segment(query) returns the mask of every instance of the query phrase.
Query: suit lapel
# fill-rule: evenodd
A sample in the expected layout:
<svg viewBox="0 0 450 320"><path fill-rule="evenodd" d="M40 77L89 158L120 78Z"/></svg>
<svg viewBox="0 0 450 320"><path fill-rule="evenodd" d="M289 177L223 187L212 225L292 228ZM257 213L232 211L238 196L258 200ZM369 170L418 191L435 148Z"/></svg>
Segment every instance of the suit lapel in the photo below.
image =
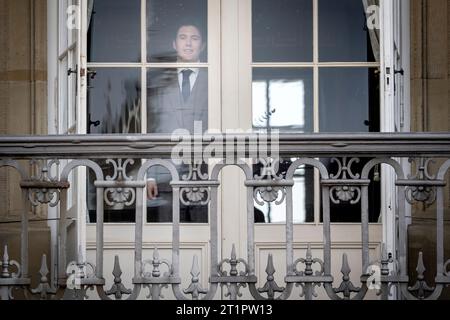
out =
<svg viewBox="0 0 450 320"><path fill-rule="evenodd" d="M200 69L199 73L194 86L191 97L193 99L194 117L197 121L204 118L203 113L207 111L204 108L204 104L205 94L207 98L208 91L206 71L204 69ZM205 130L208 129L204 127L201 129ZM207 106L207 101L206 104Z"/></svg>

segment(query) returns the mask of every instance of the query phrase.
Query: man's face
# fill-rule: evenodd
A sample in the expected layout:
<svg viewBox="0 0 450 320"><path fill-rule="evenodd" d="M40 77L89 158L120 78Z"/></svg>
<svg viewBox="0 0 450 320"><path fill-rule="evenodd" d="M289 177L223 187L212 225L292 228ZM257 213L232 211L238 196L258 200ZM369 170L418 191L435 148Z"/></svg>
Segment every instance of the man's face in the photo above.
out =
<svg viewBox="0 0 450 320"><path fill-rule="evenodd" d="M197 62L200 54L203 50L204 46L201 35L198 29L194 26L182 26L178 31L175 41L173 43L173 47L177 52L178 60L182 62Z"/></svg>

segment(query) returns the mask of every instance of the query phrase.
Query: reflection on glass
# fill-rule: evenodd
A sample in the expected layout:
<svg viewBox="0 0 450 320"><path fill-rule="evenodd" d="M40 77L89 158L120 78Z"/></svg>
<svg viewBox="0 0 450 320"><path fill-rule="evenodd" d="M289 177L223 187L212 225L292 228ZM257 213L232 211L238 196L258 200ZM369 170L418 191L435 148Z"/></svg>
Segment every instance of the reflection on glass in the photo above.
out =
<svg viewBox="0 0 450 320"><path fill-rule="evenodd" d="M181 61L180 54L183 51L190 56L186 62L207 62L207 52L206 48L207 32L207 0L174 0L170 1L164 0L147 0L147 46L148 56L147 58L149 62L170 62ZM177 48L177 36L183 26L186 27L195 27L196 30L183 30L186 37L181 48ZM199 36L202 44L196 46L196 40L195 36Z"/></svg>
<svg viewBox="0 0 450 320"><path fill-rule="evenodd" d="M140 132L141 120L140 114L141 110L141 103L140 94L141 90L140 75L140 69L122 68L97 68L97 73L94 79L89 79L88 104L88 133L92 134L129 133L136 133ZM128 206L123 203L117 203L113 205L109 205L105 203L105 213L104 218L105 222L134 222L135 218L135 211L134 204ZM94 186L95 175L89 170L88 175L87 191L89 216L90 222L96 222L96 190ZM103 171L105 176L114 176L114 168L112 164L108 163L104 160L97 161ZM134 178L140 166L140 159L135 159L133 164L127 166L127 175Z"/></svg>
<svg viewBox="0 0 450 320"><path fill-rule="evenodd" d="M298 132L313 132L313 73L311 69L289 68L255 68L253 71L253 100L252 104L253 112L253 127L257 129L278 128Z"/></svg>
<svg viewBox="0 0 450 320"><path fill-rule="evenodd" d="M175 130L184 129L194 134L194 126L196 121L202 133L208 129L208 74L206 68L167 68L163 69L152 69L148 71L147 76L147 133L159 133L172 134Z"/></svg>
<svg viewBox="0 0 450 320"><path fill-rule="evenodd" d="M372 24L368 27L366 12L366 2L372 4L376 5L378 1L372 0L365 1L357 0L319 0L319 56L321 61L346 62L344 61L373 62L379 60L379 30Z"/></svg>
<svg viewBox="0 0 450 320"><path fill-rule="evenodd" d="M313 45L312 0L252 0L252 7L253 47L253 62L311 62L313 57Z"/></svg>
<svg viewBox="0 0 450 320"><path fill-rule="evenodd" d="M309 166L301 166L295 170L294 179L293 177L295 183L293 189L293 219L294 223L306 223L314 221L314 169ZM255 201L255 223L282 223L286 222L286 201L283 201L280 205L273 202L269 203L265 202L262 206ZM298 159L290 159L290 160L281 161L279 173L285 177L286 172L291 164ZM260 167L254 165L254 170L259 174ZM281 199L281 192L279 192L277 201ZM261 203L263 201L258 193L258 199Z"/></svg>
<svg viewBox="0 0 450 320"><path fill-rule="evenodd" d="M311 69L299 68L254 68L253 73L253 128L266 131L270 128L276 128L283 132L289 131L300 132L313 132L313 73ZM293 196L294 223L300 223L310 222L314 220L314 170L308 167L301 167L296 170L294 178L295 184L293 188ZM279 205L272 203L266 203L262 206L255 203L255 222L262 223L280 223L286 221L286 203L284 202ZM289 167L296 159L281 161L278 174L285 175ZM253 167L255 173L260 174L261 166L257 165Z"/></svg>
<svg viewBox="0 0 450 320"><path fill-rule="evenodd" d="M362 68L320 68L320 104L319 108L320 118L320 132L376 132L380 130L379 101L379 76L376 69Z"/></svg>
<svg viewBox="0 0 450 320"><path fill-rule="evenodd" d="M91 0L88 6L88 62L137 62L141 61L141 49L140 14L141 0Z"/></svg>
<svg viewBox="0 0 450 320"><path fill-rule="evenodd" d="M100 134L115 133L136 133L140 132L140 111L141 105L140 94L141 90L140 69L122 68L97 68L95 79L88 79L88 116L91 122L88 127L88 133L96 133Z"/></svg>

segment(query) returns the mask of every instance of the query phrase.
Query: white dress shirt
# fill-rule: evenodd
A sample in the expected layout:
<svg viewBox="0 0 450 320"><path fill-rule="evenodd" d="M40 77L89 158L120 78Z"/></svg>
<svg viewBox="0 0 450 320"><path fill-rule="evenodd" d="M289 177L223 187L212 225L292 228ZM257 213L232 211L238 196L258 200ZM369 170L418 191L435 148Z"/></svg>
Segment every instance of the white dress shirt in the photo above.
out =
<svg viewBox="0 0 450 320"><path fill-rule="evenodd" d="M190 81L190 87L191 93L195 83L195 82L198 76L199 70L199 68L178 68L178 78L180 90L180 92L182 91L182 87L183 77L182 71L186 70L190 70L193 71L190 75L189 79Z"/></svg>

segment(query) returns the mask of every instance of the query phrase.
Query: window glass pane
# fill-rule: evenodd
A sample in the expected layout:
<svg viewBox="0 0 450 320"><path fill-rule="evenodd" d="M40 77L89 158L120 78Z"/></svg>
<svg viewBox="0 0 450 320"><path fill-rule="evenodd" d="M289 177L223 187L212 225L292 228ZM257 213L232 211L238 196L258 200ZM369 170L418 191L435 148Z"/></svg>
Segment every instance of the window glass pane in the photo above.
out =
<svg viewBox="0 0 450 320"><path fill-rule="evenodd" d="M379 71L375 68L321 68L319 73L320 97L319 111L320 115L320 132L379 132L380 128ZM331 222L354 223L361 222L361 202L353 203L341 200L339 204L330 202L330 210ZM380 214L380 177L379 170L376 180L373 170L369 176L372 182L369 187L369 219L371 223L378 222ZM349 165L350 159L339 158L336 162L329 159L321 159L331 174L336 174L339 170L338 162L343 166ZM344 198L349 197L354 201L358 196L358 190L350 188L340 189L331 189L334 199L339 199L339 193ZM370 159L362 159L351 163L350 167L352 174L361 174L362 168Z"/></svg>
<svg viewBox="0 0 450 320"><path fill-rule="evenodd" d="M313 132L313 73L312 69L302 68L254 68L253 73L253 126L255 129L280 128L280 129L298 132Z"/></svg>
<svg viewBox="0 0 450 320"><path fill-rule="evenodd" d="M88 13L88 61L93 62L137 62L141 61L141 34L140 30L141 16L140 10L141 6L141 0L96 0L91 2L93 7Z"/></svg>
<svg viewBox="0 0 450 320"><path fill-rule="evenodd" d="M313 132L313 70L308 68L254 68L253 73L253 129L266 131L269 128L276 128L283 132ZM303 166L297 169L294 178L295 184L293 188L294 199L293 203L294 213L294 223L312 222L314 218L314 172L312 168ZM255 202L255 223L281 223L286 221L286 201L281 204L267 203L260 205ZM278 174L285 175L290 165L297 159L285 159L280 165ZM254 172L259 175L261 170L260 165L254 165Z"/></svg>
<svg viewBox="0 0 450 320"><path fill-rule="evenodd" d="M140 114L141 102L140 94L141 90L140 69L128 68L96 68L96 75L94 79L89 78L88 83L88 116L91 122L88 126L88 133L102 134L115 133L139 133L141 124ZM99 121L97 124L93 122Z"/></svg>
<svg viewBox="0 0 450 320"><path fill-rule="evenodd" d="M208 72L206 68L159 68L149 70L147 74L147 133L171 134L178 130L183 129L192 134L198 132L202 133L208 129ZM153 167L147 172L148 178L154 178L158 188L158 197L147 201L147 222L172 222L172 188L170 184L171 177L167 169L160 167ZM180 221L187 223L208 223L208 206L194 205L186 206L180 202ZM185 165L176 165L180 177L189 173L189 167ZM205 164L202 168L203 173L208 172ZM194 126L199 129L194 130Z"/></svg>
<svg viewBox="0 0 450 320"><path fill-rule="evenodd" d="M147 0L147 49L149 62L174 62L178 61L187 62L207 62L207 50L206 46L207 34L207 0Z"/></svg>
<svg viewBox="0 0 450 320"><path fill-rule="evenodd" d="M313 58L313 27L312 0L252 0L252 7L253 47L253 62L311 62Z"/></svg>
<svg viewBox="0 0 450 320"><path fill-rule="evenodd" d="M380 121L379 78L379 74L377 69L373 68L321 68L319 74L319 85L320 95L319 99L320 127L320 132L378 132L380 128Z"/></svg>
<svg viewBox="0 0 450 320"><path fill-rule="evenodd" d="M368 23L364 1L358 0L319 0L319 53L320 61L324 61L345 62L350 61L367 62L373 62L379 59L379 30L372 27L368 29ZM375 3L378 1L367 1Z"/></svg>
<svg viewBox="0 0 450 320"><path fill-rule="evenodd" d="M140 133L141 121L140 115L141 105L140 93L141 91L140 69L124 68L98 68L94 79L89 78L88 85L88 133L93 134L128 133ZM105 204L104 222L135 222L135 204L127 205L124 203L117 203L113 205ZM88 177L87 190L89 218L92 223L96 221L96 190L94 186L95 177L92 171L88 170ZM127 165L127 172L128 176L135 178L141 162L139 159L135 159L133 164ZM103 170L105 176L109 175L113 177L113 165L103 160L96 161ZM130 193L127 197L131 197Z"/></svg>

